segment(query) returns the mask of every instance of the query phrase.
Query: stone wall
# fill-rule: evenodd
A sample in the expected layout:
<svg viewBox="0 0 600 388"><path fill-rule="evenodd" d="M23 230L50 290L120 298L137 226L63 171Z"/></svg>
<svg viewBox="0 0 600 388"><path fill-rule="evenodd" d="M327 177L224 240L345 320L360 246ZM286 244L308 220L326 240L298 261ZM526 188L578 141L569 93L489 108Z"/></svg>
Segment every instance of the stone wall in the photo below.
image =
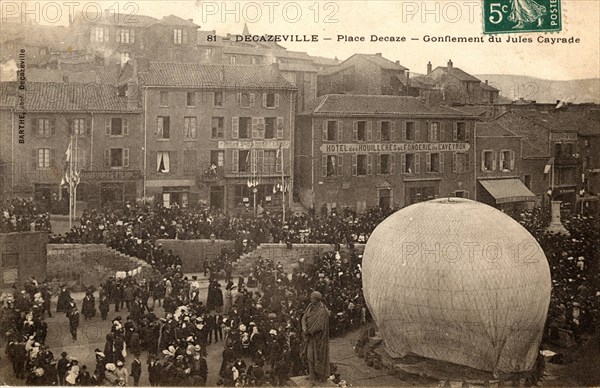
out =
<svg viewBox="0 0 600 388"><path fill-rule="evenodd" d="M182 270L187 273L194 273L203 272L203 265L205 260L210 260L220 254L223 248L227 249L229 252L233 252L235 248L235 242L224 240L209 240L205 239L193 240L180 240L167 239L163 240L157 240L157 243L162 244L163 250L167 252L171 250L182 259Z"/></svg>
<svg viewBox="0 0 600 388"><path fill-rule="evenodd" d="M153 277L154 271L145 261L121 253L102 244L48 244L48 279L52 284L67 283L76 288L81 288L87 286L98 286L110 276L142 276L148 278Z"/></svg>
<svg viewBox="0 0 600 388"><path fill-rule="evenodd" d="M46 249L48 236L48 232L20 232L12 233L0 234L0 268L2 272L0 275L0 288L6 288L15 283L22 284L29 278L34 276L39 280L46 278L47 265L46 254Z"/></svg>

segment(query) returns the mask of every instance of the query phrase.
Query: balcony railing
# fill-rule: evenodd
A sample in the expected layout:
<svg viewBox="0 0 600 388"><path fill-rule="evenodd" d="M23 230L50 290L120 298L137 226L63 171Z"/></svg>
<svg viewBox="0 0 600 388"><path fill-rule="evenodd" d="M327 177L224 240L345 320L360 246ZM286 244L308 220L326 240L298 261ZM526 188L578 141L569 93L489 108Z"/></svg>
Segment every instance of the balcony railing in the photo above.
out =
<svg viewBox="0 0 600 388"><path fill-rule="evenodd" d="M197 181L206 183L207 182L216 182L224 177L224 168L213 163L210 163L203 166L200 170L197 176Z"/></svg>

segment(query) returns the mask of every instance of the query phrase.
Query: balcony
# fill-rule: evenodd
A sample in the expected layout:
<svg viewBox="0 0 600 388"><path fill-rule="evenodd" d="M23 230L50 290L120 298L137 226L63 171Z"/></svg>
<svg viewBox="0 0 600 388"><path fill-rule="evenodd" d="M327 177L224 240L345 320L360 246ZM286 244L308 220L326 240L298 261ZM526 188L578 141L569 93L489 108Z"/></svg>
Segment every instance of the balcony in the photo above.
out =
<svg viewBox="0 0 600 388"><path fill-rule="evenodd" d="M556 153L555 160L556 165L559 166L577 166L579 163L579 159L580 159L578 154L569 154L562 152L564 153Z"/></svg>
<svg viewBox="0 0 600 388"><path fill-rule="evenodd" d="M198 183L210 183L218 181L224 177L224 168L216 165L217 164L208 163L202 167L197 176L196 179Z"/></svg>

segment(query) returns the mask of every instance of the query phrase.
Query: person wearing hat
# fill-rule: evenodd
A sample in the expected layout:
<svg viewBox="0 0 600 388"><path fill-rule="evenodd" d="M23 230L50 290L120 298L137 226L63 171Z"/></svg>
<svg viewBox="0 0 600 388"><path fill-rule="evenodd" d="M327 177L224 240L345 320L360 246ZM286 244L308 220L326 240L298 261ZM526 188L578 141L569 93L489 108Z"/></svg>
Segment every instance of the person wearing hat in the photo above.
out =
<svg viewBox="0 0 600 388"><path fill-rule="evenodd" d="M69 366L65 380L67 386L73 386L77 385L80 369L77 358L72 357L74 358L71 358Z"/></svg>
<svg viewBox="0 0 600 388"><path fill-rule="evenodd" d="M116 367L115 375L117 379L117 385L121 386L125 386L128 384L128 380L129 374L127 370L124 365L123 361L119 360L116 364L117 369Z"/></svg>
<svg viewBox="0 0 600 388"><path fill-rule="evenodd" d="M61 359L58 360L56 368L57 372L58 380L58 384L62 386L66 385L65 384L65 379L67 372L69 368L69 360L67 357L68 353L64 351L61 354Z"/></svg>
<svg viewBox="0 0 600 388"><path fill-rule="evenodd" d="M134 382L134 386L139 386L139 381L142 373L142 369L141 362L139 359L139 354L135 354L134 360L132 361L131 368L131 375L133 378Z"/></svg>
<svg viewBox="0 0 600 388"><path fill-rule="evenodd" d="M323 296L319 291L313 291L310 296L310 303L301 319L302 331L304 342L303 352L306 356L309 368L309 379L314 382L321 382L326 380L330 374L329 368L330 364L329 357L329 319L330 313L323 303Z"/></svg>

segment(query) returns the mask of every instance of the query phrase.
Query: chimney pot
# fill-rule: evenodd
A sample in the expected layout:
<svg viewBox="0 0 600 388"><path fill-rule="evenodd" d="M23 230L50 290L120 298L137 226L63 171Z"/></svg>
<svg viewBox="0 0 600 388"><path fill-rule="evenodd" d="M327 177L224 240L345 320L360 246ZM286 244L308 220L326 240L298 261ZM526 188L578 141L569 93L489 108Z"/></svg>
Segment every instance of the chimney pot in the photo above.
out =
<svg viewBox="0 0 600 388"><path fill-rule="evenodd" d="M452 60L449 60L447 65L448 69L451 69L453 66L453 64Z"/></svg>
<svg viewBox="0 0 600 388"><path fill-rule="evenodd" d="M485 84L488 85L488 80L485 80Z"/></svg>
<svg viewBox="0 0 600 388"><path fill-rule="evenodd" d="M381 57L382 55L382 53L377 53L374 55Z"/></svg>
<svg viewBox="0 0 600 388"><path fill-rule="evenodd" d="M400 65L400 61L398 60L397 60L394 62L398 65Z"/></svg>
<svg viewBox="0 0 600 388"><path fill-rule="evenodd" d="M427 67L427 74L430 74L432 71L432 66L431 62L428 62Z"/></svg>

